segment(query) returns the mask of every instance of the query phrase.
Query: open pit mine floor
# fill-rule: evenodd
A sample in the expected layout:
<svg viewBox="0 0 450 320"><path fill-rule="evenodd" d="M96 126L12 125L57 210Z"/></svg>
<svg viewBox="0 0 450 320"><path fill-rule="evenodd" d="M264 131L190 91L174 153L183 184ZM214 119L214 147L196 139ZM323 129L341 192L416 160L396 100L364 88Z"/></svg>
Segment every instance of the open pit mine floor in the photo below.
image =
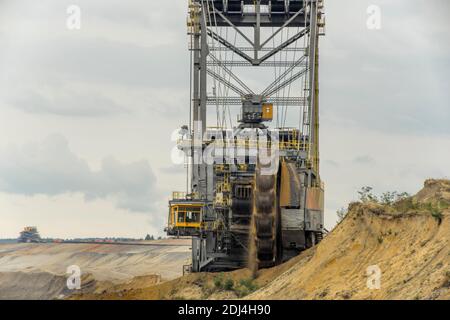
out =
<svg viewBox="0 0 450 320"><path fill-rule="evenodd" d="M0 244L0 299L49 299L66 298L74 293L97 292L102 292L104 287L108 288L118 284L124 284L141 279L135 287L144 286L173 279L182 276L182 266L189 262L191 254L191 239L164 239L131 244L60 243ZM72 265L77 265L81 271L81 290L69 290L66 283L68 277L67 268Z"/></svg>

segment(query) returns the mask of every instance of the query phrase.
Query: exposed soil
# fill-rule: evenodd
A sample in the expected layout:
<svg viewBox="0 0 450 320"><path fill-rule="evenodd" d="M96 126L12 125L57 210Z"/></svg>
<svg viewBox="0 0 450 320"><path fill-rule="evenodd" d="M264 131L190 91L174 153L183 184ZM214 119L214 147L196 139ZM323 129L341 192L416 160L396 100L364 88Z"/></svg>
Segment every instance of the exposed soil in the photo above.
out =
<svg viewBox="0 0 450 320"><path fill-rule="evenodd" d="M166 240L146 242L151 246L130 244L125 245L109 244L60 244L56 243L42 244L0 244L0 299L53 299L66 297L75 291L67 290L67 268L72 265L78 265L82 274L82 289L76 293L103 292L104 288L110 288L116 285L123 285L125 289L129 282L133 288L147 287L156 283L173 279L182 276L182 265L188 263L191 255L190 250L190 239L166 239Z"/></svg>

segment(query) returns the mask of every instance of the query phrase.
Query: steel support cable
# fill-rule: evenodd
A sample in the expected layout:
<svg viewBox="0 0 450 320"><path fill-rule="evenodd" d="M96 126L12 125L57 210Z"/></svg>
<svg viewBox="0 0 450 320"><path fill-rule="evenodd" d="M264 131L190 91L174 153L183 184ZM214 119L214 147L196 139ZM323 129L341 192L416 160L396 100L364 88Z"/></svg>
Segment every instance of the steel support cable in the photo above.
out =
<svg viewBox="0 0 450 320"><path fill-rule="evenodd" d="M281 104L277 103L277 127L279 127L280 123L280 105ZM276 65L275 68L275 77L274 81L276 81L278 78L281 72L281 69L280 71ZM282 30L281 33L280 38L281 36L281 43L283 43L283 36L284 30ZM273 47L275 47L275 38L273 38ZM279 92L277 92L277 100L279 97ZM280 52L278 53L280 56L280 62L281 60L281 54ZM276 55L275 54L274 57L274 61L276 57ZM263 93L264 96L265 94L264 92L267 90L264 90Z"/></svg>
<svg viewBox="0 0 450 320"><path fill-rule="evenodd" d="M202 18L207 29L208 25L206 19L206 13L207 15L208 13L208 18L210 26L211 28L211 20L209 6L209 0L206 1L206 9L207 13L205 12L205 5L204 0L201 0L202 12ZM213 82L214 90L213 95L216 96L217 96L216 89L217 87L216 78L213 77ZM216 122L218 122L218 105L216 102ZM211 44L214 48L214 43L215 42L211 41ZM207 57L202 57L202 59L207 59ZM215 74L215 70L214 71L213 74ZM207 68L207 72L209 73L208 70ZM214 70L215 66L213 66ZM204 32L204 30L201 31Z"/></svg>
<svg viewBox="0 0 450 320"><path fill-rule="evenodd" d="M307 83L307 77L303 78L302 96L305 101L306 101ZM302 112L300 116L302 117L302 123L306 122L305 121L305 112L307 109L307 107L303 106L303 108ZM307 45L307 37L304 37L303 40L303 45L306 49ZM304 27L306 30L307 24L306 13L305 16L304 23ZM304 5L305 7L305 14L307 5L305 1ZM304 129L302 126L302 133L304 137ZM309 69L308 63L307 65L305 66ZM305 62L307 63L309 62L307 61ZM303 54L306 54L306 50L305 53ZM304 143L306 142L304 141L303 141Z"/></svg>
<svg viewBox="0 0 450 320"><path fill-rule="evenodd" d="M221 67L225 74L226 72L230 78L231 77L234 80L244 89L250 94L254 94L254 92L244 83L225 66L218 60L213 56L211 56L214 61Z"/></svg>
<svg viewBox="0 0 450 320"><path fill-rule="evenodd" d="M228 105L226 107L228 111L229 120L230 124L230 128L232 128L232 120L230 108ZM237 32L235 32L234 42L234 46L236 44L237 36ZM232 50L232 59L234 59L235 55L235 54ZM228 87L227 90L226 95L228 98L229 89Z"/></svg>
<svg viewBox="0 0 450 320"><path fill-rule="evenodd" d="M215 8L214 4L211 0L211 4L213 7L214 24L215 32L219 34L222 38L222 29L218 30L217 23L217 21L215 13ZM216 117L217 127L219 127L220 119L219 105L217 102L216 107ZM208 11L208 15L210 22L210 26L212 29L212 24L213 20L211 17L211 11L209 5L209 0L207 0ZM217 93L218 91L219 96L222 96L222 87L220 81L216 92ZM221 74L221 71L218 65L216 70L216 68L215 67L214 72ZM219 51L219 61L223 60L222 59L222 51ZM214 39L211 40L213 48L214 49L215 48ZM217 60L217 58L212 54L210 54L210 57ZM219 41L219 49L221 45Z"/></svg>
<svg viewBox="0 0 450 320"><path fill-rule="evenodd" d="M219 60L213 55L211 55L212 58L216 64L222 68L224 76L227 76L224 74L228 74L229 78L234 80L243 88L249 93L254 94L254 92L241 80L228 68Z"/></svg>
<svg viewBox="0 0 450 320"><path fill-rule="evenodd" d="M277 79L277 73L276 58L274 54L273 58L274 64L274 79ZM278 104L276 104L277 114L276 127L278 127L279 115ZM272 47L275 47L274 42L275 44L275 40L273 36L272 39ZM272 31L272 35L274 31L274 30L273 26L271 27Z"/></svg>
<svg viewBox="0 0 450 320"><path fill-rule="evenodd" d="M286 123L288 109L286 105L285 110L285 112L283 118L283 127L285 127ZM290 91L292 83L290 83L288 87L287 96L290 97ZM296 52L295 50L293 56L292 60L294 63L296 56ZM298 44L298 39L295 43L295 48L296 48ZM297 27L297 33L299 33L299 27ZM293 71L291 71L290 74L291 77Z"/></svg>
<svg viewBox="0 0 450 320"><path fill-rule="evenodd" d="M287 117L287 113L288 109L287 106L285 106L283 118L283 123L282 127L285 127ZM292 61L295 62L297 45L298 45L298 39L295 43L293 57ZM290 83L288 87L288 93L287 91L288 98L290 95L290 90L292 83ZM299 34L300 33L300 29L301 28L297 27L297 33L295 34ZM290 75L291 77L294 70L294 68L292 68L290 72ZM283 89L283 97L284 95L285 89ZM304 11L303 9L302 12ZM287 52L286 53L287 55ZM302 60L303 62L303 59Z"/></svg>
<svg viewBox="0 0 450 320"><path fill-rule="evenodd" d="M214 5L211 0L211 5L212 3L213 9L214 19L211 18L211 11L209 8L209 0L207 0L208 15L210 22L210 26L212 29L212 21L215 21L214 27L216 31L215 30L215 34L219 37L212 37L212 44L214 47L214 42L215 40L219 42L219 50L221 47L222 42L217 40L218 38L223 39L222 34L222 29L218 30L217 23L217 19L215 15L215 9ZM219 74L222 74L223 70L220 70L220 66L217 66L218 72L214 69L214 73L213 78L219 80L219 84L217 89L221 97L222 95L222 87L220 84L223 83L224 85L224 91L228 92L227 88L230 89L231 82L226 80L226 75L222 76ZM217 104L218 99L216 97L217 121L220 122L220 116L218 110L218 102ZM215 61L221 61L221 49L219 53L220 55L220 60L214 55L210 53L211 58L215 59ZM233 85L233 91L237 92L241 92L243 91L234 86ZM222 103L222 109L224 106ZM222 124L223 122L225 120L222 120ZM225 40L228 41L228 39ZM230 123L231 126L231 120Z"/></svg>
<svg viewBox="0 0 450 320"><path fill-rule="evenodd" d="M192 78L193 60L193 56L192 47L190 49L190 61L189 82L189 124L188 128L189 136L192 128L193 128L192 119L192 110L193 106L192 97ZM189 193L189 161L188 161L186 173L186 193ZM190 39L190 45L192 46L193 42L193 36L191 32ZM186 157L186 155L188 153L184 153Z"/></svg>
<svg viewBox="0 0 450 320"><path fill-rule="evenodd" d="M308 29L304 29L304 30L283 42L277 47L272 50L262 57L260 58L258 62L261 63L265 61L271 57L272 56L283 50L296 41L305 35L308 31ZM251 62L251 58L250 57L250 61L247 56L242 52L238 53L241 55L247 60Z"/></svg>
<svg viewBox="0 0 450 320"><path fill-rule="evenodd" d="M213 8L214 24L216 32L217 33L222 37L222 29L221 27L218 31L216 12L214 4L212 0L211 0L211 4ZM218 109L217 111L217 127L219 127L219 122L222 127L223 119L221 122L220 118L220 114ZM218 90L219 94L219 96L222 96L222 86L219 84ZM219 61L222 61L222 51L220 50L219 52ZM216 57L215 56L211 54L211 58L216 59ZM226 80L226 75L222 73L222 78L223 76ZM219 50L220 48L221 50L221 44L219 41ZM212 39L213 47L214 45L214 39ZM209 8L208 9L209 14L211 12ZM220 74L220 70L218 66L218 71ZM211 18L210 19L210 25L212 22ZM226 87L227 86L224 86L224 92ZM221 107L222 109L223 110L223 104ZM208 16L210 17L212 16L210 15ZM216 69L215 72L217 72ZM223 115L223 111L222 112Z"/></svg>
<svg viewBox="0 0 450 320"><path fill-rule="evenodd" d="M306 113L307 119L307 128L308 140L311 141L311 125L312 127L311 118L312 112L311 103L312 99L311 94L312 96L311 88L311 84L309 80L308 85L308 89L309 93L308 98L307 115ZM307 152L308 160L312 159L311 158L311 144L310 142L307 148ZM312 56L308 55L308 59L309 71L311 74L312 65L311 60ZM310 30L312 30L311 22L311 18L312 14L310 9L310 14L308 19L310 24ZM309 46L311 43L311 32L310 32L308 37L309 41ZM312 77L308 77L309 79Z"/></svg>
<svg viewBox="0 0 450 320"><path fill-rule="evenodd" d="M304 140L306 139L306 135L309 135L307 125L308 127L308 106L304 107L303 106L302 122L302 126L303 142L307 142ZM304 83L303 94L304 98L306 98L307 92L307 78L305 78ZM307 44L307 37L304 37L304 45L306 48ZM304 18L305 24L305 29L307 25L307 17L305 14L305 20ZM309 56L306 62L307 62L307 67L309 70ZM304 3L305 7L305 11L307 5L308 4ZM308 37L309 39L309 35L308 33Z"/></svg>
<svg viewBox="0 0 450 320"><path fill-rule="evenodd" d="M282 71L283 67L282 68L281 64L283 57L283 52L281 49L279 52L279 59L280 65L278 71L278 76L282 75ZM280 103L280 118L278 122L279 126L280 128L282 124L283 107L283 103ZM286 34L286 40L289 39L289 33L288 29L284 30L283 28L282 33L281 43L283 43L283 34ZM282 99L280 100L284 100L281 94L281 92L277 91L277 97L281 97Z"/></svg>
<svg viewBox="0 0 450 320"><path fill-rule="evenodd" d="M285 111L283 110L286 110L286 106L284 104L282 107L281 123L281 127L283 127L284 120L283 115ZM284 100L285 97L285 87L283 87L282 96ZM288 59L288 51L286 51L285 54L285 61L289 60ZM287 39L289 39L289 33L290 29L288 27L287 29ZM286 66L284 69L284 73L286 70Z"/></svg>
<svg viewBox="0 0 450 320"><path fill-rule="evenodd" d="M221 106L222 115L221 128L223 130L226 124L226 112L225 114L226 107L224 103L222 103ZM228 42L228 28L225 28L225 38ZM225 51L225 56L224 60L227 61L228 59L228 51ZM226 87L224 89L224 95L226 96L228 93L228 91ZM232 67L232 65L230 69L231 71ZM230 77L227 79L230 80ZM221 44L218 45L221 46ZM221 54L220 57L221 59Z"/></svg>
<svg viewBox="0 0 450 320"><path fill-rule="evenodd" d="M232 73L232 65L228 73L229 77L228 78L228 82L231 83L230 80L232 76L235 81L236 81L248 91L252 92L245 84ZM229 121L230 123L230 127L232 127L231 111L228 105L225 107L225 102L223 102L223 123L226 123L225 119L225 108L228 110ZM213 7L214 17L216 28L216 35L217 33L217 23L216 10L212 0L211 1L211 3ZM235 35L232 47L236 47L237 33L239 32L235 27ZM225 86L224 90L225 96L226 98L228 95L230 87L229 86ZM235 51L231 49L232 61L234 61ZM228 29L226 29L226 41L228 44ZM219 39L215 38L219 43L219 49L222 43ZM225 69L224 71L223 69L225 80L226 78ZM220 32L219 37L222 38L222 32ZM226 60L228 51L225 51L226 56L225 60ZM223 47L226 47L225 43Z"/></svg>
<svg viewBox="0 0 450 320"><path fill-rule="evenodd" d="M310 81L309 86L309 97L308 118L309 126L308 124L309 132L309 141L311 141L311 136L313 128L312 127L314 124L312 120L313 118L314 99L313 95L316 93L312 91L313 84L310 79ZM314 62L315 57L312 57L310 53L309 56L309 66L310 78L313 81L315 81L315 67L314 63L310 62L312 61ZM313 10L310 10L310 20L309 18L310 26L310 30L316 29L317 25L311 26L311 21L313 21ZM312 154L313 150L312 151L313 146L312 143L309 143L308 152L308 159L311 159ZM312 39L311 35L311 31L310 31L309 36L309 46L311 46ZM314 17L314 21L317 21L316 17ZM316 13L317 15L317 10ZM312 72L312 77L311 75Z"/></svg>
<svg viewBox="0 0 450 320"><path fill-rule="evenodd" d="M237 87L233 84L229 82L220 75L209 69L208 68L207 72L209 75L213 77L218 81L227 86L235 92L241 96L245 96L246 93L239 88Z"/></svg>
<svg viewBox="0 0 450 320"><path fill-rule="evenodd" d="M305 106L301 106L303 107L299 110L299 120L298 127L300 131L299 133L301 136L299 137L299 141L302 141L304 146L305 140L303 139L304 133L304 127L303 127L305 112ZM306 77L302 77L300 87L301 92L301 96L305 101L306 83ZM306 29L307 25L306 12L307 14L306 5L307 7L306 2L303 3L305 15L304 24L304 29ZM307 43L306 42L306 37L303 37L303 47L306 48ZM300 143L298 143L297 146L297 150L300 150ZM305 53L303 54L306 54L306 49L305 49Z"/></svg>
<svg viewBox="0 0 450 320"><path fill-rule="evenodd" d="M290 66L284 73L279 75L277 79L268 86L262 93L262 95L266 95L267 93L268 92L287 76L294 68L302 63L305 58L303 55L299 60Z"/></svg>
<svg viewBox="0 0 450 320"><path fill-rule="evenodd" d="M237 77L227 68L221 64L220 65L223 69L224 72L228 73L228 75L246 90L250 93L254 94L254 92L247 86ZM212 2L213 8L214 20L215 22L216 34L218 34L217 29L217 19L215 13L215 8ZM217 63L220 63L220 60L215 57L216 56L210 53L211 58ZM209 8L209 0L207 0L208 11L209 13L210 21L212 21L210 14L211 10ZM222 36L220 33L219 37L222 38ZM223 82L221 83L227 84L227 82ZM216 70L213 72L217 74ZM232 83L229 80L228 83Z"/></svg>
<svg viewBox="0 0 450 320"><path fill-rule="evenodd" d="M228 73L229 73L228 82L231 83L230 80L232 76L235 81L236 81L248 91L252 92L251 91L245 84L232 73L231 68ZM217 30L217 23L216 10L214 4L211 0L211 4L213 7L214 18L215 24L216 34L218 33ZM223 104L222 107L223 112L222 113L223 117L222 122L222 127L224 122L226 123L225 119L225 104ZM226 98L228 95L230 87L226 86L224 86L224 91ZM230 110L228 106L227 106L230 124L230 127L232 127L232 122ZM236 40L237 32L236 30L233 46L235 47L236 45ZM226 29L226 40L228 43L228 29ZM219 35L222 39L222 29L220 29L220 33ZM234 52L232 49L232 59L234 59ZM219 49L221 49L221 44L223 44L219 41ZM223 75L226 80L226 78L225 69L224 71L223 69L224 74ZM226 60L228 51L225 51L226 56L225 60ZM220 54L220 60L218 61L221 61L221 51ZM222 97L221 91L221 87L220 90L220 94ZM216 58L214 57L216 56L212 55L210 56Z"/></svg>
<svg viewBox="0 0 450 320"><path fill-rule="evenodd" d="M219 96L222 96L222 88L221 83L224 83L224 91L226 90L227 84L231 84L231 82L226 80L226 75L225 78L222 74L223 71L216 65L218 72L214 67L214 72L215 76L212 77L217 80L220 74L221 81L219 81L219 85L217 87L217 91L219 92ZM215 33L218 37L222 38L222 29L218 30L217 21L215 14L215 6L211 0L211 4L213 8L214 19L211 18L211 11L209 5L209 0L206 0L207 2L208 15L210 23L210 27L213 28L212 22L215 21L214 25ZM217 127L219 127L220 119L220 115L218 103L217 94L216 95L216 107ZM218 59L210 51L210 57L216 61L222 61L222 50L219 51L220 58ZM217 38L211 37L211 41L213 48L213 52L215 48L214 41L217 41ZM219 45L219 49L221 49L221 45L222 45L221 41L218 41ZM222 103L222 109L224 107ZM223 122L225 120L222 120L222 124ZM224 79L225 81L221 80Z"/></svg>
<svg viewBox="0 0 450 320"><path fill-rule="evenodd" d="M222 108L222 121L221 126L222 130L225 126L226 128L226 105L223 103L221 104ZM224 90L224 96L227 96L229 91L229 88L225 87ZM228 28L225 28L225 38L228 42ZM228 51L225 51L225 61L229 60L228 59ZM232 69L232 65L230 68L230 72ZM230 77L229 75L228 81L230 81Z"/></svg>
<svg viewBox="0 0 450 320"><path fill-rule="evenodd" d="M284 66L285 72L283 73L284 74L277 77L276 74L276 65L275 68L275 80L269 87L265 89L263 95L272 88L284 78L288 73L289 72L286 72L287 65ZM281 115L281 120L280 118L280 114L279 105L277 105L277 127L283 123L284 123L283 117L283 113L284 113L285 114L287 110L287 106L282 106ZM291 65L288 70L291 70L291 75L293 70L302 60L301 60L296 63ZM281 66L282 60L282 52L279 52L280 60L279 59L280 66L279 73L281 73L282 65ZM281 43L283 43L283 32L281 32ZM282 94L283 99L281 100L284 100L285 96L285 92L283 88L283 96ZM289 28L287 31L287 37L289 40ZM274 41L274 37L272 37L273 41L273 47L275 47ZM287 58L288 52L286 49L286 60L287 62ZM277 98L279 98L279 93L277 90ZM297 40L295 42L297 45ZM283 109L286 110L283 112Z"/></svg>
<svg viewBox="0 0 450 320"><path fill-rule="evenodd" d="M271 96L278 91L281 90L288 85L302 76L308 71L307 69L303 69L295 74L290 78L281 83L277 86L270 90L265 96L269 97Z"/></svg>
<svg viewBox="0 0 450 320"><path fill-rule="evenodd" d="M285 110L283 126L284 128L285 126L286 121L287 117L287 113L288 109L286 106ZM289 98L291 89L292 82L290 85L289 83L287 95ZM293 56L293 62L295 61L296 55L296 51L294 51ZM295 48L297 48L298 42L297 40L295 43ZM300 29L301 28L297 27L297 33L299 33ZM291 77L292 75L293 69L290 74Z"/></svg>
<svg viewBox="0 0 450 320"><path fill-rule="evenodd" d="M222 101L221 105L222 111L222 117L221 128L223 129L224 126L226 126L226 110L228 107ZM223 92L224 96L228 96L229 90L228 86L224 86ZM228 40L228 28L225 28L225 38L227 42ZM214 9L214 13L216 24L216 31L217 29L217 20L215 6ZM228 57L228 51L230 50L225 50L225 61L227 61ZM222 69L223 74L226 80L226 75L224 71ZM222 27L220 30L220 35L222 38ZM219 41L219 47L221 50L222 46L222 45ZM231 76L228 76L228 80L230 83ZM220 53L220 59L222 62L222 56ZM232 66L231 65L230 71L232 70ZM233 56L233 51L231 51L231 52ZM231 124L231 119L230 121L230 126ZM235 43L232 45L235 46ZM226 49L225 45L224 48Z"/></svg>
<svg viewBox="0 0 450 320"><path fill-rule="evenodd" d="M221 121L220 126L223 130L224 125L226 125L225 104L221 102L222 117ZM217 33L217 23L216 10L213 1L211 0L211 4L213 5L214 18L216 30ZM225 85L223 91L224 96L228 94L229 88ZM228 28L225 28L225 38L228 42ZM220 53L219 54L219 58L221 62L222 60L222 49ZM228 51L225 51L225 62L227 59L228 55ZM222 69L222 75L226 80L226 75L224 71ZM219 35L222 37L222 26L220 29ZM220 50L222 47L222 45L219 41L219 46ZM231 78L231 77L229 75L228 80L229 83ZM220 90L220 94L222 97L222 90Z"/></svg>
<svg viewBox="0 0 450 320"><path fill-rule="evenodd" d="M298 126L299 134L302 134L302 129L303 131L302 124L302 116L304 111L304 107L303 105L300 109L299 107L298 120ZM305 77L302 77L300 81L300 85L299 88L300 92L300 96L304 101L304 89ZM297 150L299 150L300 146L300 142L297 146ZM300 139L300 137L297 138Z"/></svg>

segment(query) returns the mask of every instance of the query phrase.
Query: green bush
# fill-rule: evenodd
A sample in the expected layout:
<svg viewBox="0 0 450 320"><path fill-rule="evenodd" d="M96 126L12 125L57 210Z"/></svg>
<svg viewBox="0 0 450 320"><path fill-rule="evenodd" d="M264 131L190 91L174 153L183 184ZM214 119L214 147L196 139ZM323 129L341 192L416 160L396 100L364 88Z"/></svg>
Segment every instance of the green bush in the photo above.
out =
<svg viewBox="0 0 450 320"><path fill-rule="evenodd" d="M392 205L402 201L406 199L410 198L410 196L407 192L389 191L385 192L378 196L373 193L373 188L369 186L363 186L358 192L359 200L364 203L370 202L379 203L385 205Z"/></svg>
<svg viewBox="0 0 450 320"><path fill-rule="evenodd" d="M387 205L391 205L397 202L401 201L410 197L409 193L403 192L400 193L396 191L387 191L380 196L380 200L381 204Z"/></svg>
<svg viewBox="0 0 450 320"><path fill-rule="evenodd" d="M234 281L230 278L229 278L225 280L223 287L224 290L232 290L234 285Z"/></svg>
<svg viewBox="0 0 450 320"><path fill-rule="evenodd" d="M241 279L240 281L240 285L249 289L251 292L256 290L257 289L257 285L255 284L253 279L251 278L247 278L249 279Z"/></svg>
<svg viewBox="0 0 450 320"><path fill-rule="evenodd" d="M378 198L372 192L373 188L369 186L364 186L358 192L360 201L364 203L371 202L378 202Z"/></svg>
<svg viewBox="0 0 450 320"><path fill-rule="evenodd" d="M224 277L223 273L218 274L220 275L215 276L213 282L214 280L214 283L215 287L220 289L221 287L222 289L223 283L223 277Z"/></svg>
<svg viewBox="0 0 450 320"><path fill-rule="evenodd" d="M427 203L423 205L423 209L429 211L432 217L436 219L438 222L438 224L441 224L443 216L442 211L440 207L440 203L436 204L434 204L430 202Z"/></svg>
<svg viewBox="0 0 450 320"><path fill-rule="evenodd" d="M241 298L253 292L257 289L257 286L252 278L247 278L249 279L241 279L239 282L239 284L235 289L236 294Z"/></svg>
<svg viewBox="0 0 450 320"><path fill-rule="evenodd" d="M215 288L222 290L232 290L234 286L234 281L230 278L225 278L223 273L221 273L215 277L214 278L213 280Z"/></svg>

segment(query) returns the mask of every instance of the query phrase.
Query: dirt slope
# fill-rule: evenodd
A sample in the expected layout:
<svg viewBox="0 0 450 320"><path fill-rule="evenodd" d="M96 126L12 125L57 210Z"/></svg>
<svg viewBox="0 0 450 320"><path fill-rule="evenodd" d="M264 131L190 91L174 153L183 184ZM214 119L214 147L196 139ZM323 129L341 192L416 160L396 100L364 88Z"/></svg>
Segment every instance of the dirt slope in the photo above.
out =
<svg viewBox="0 0 450 320"><path fill-rule="evenodd" d="M427 180L423 189L415 196L390 205L383 205L371 202L350 204L347 216L319 245L305 252L283 265L270 269L261 270L255 280L251 280L249 270L241 270L224 274L193 274L157 285L134 287L113 286L104 290L101 294L89 295L80 295L76 298L114 299L226 299L243 297L247 299L450 299L450 180ZM367 267L377 265L381 273L381 289L368 289L367 284Z"/></svg>
<svg viewBox="0 0 450 320"><path fill-rule="evenodd" d="M365 204L355 203L350 206L348 215L316 249L312 257L303 257L298 263L265 286L247 297L253 299L419 299L450 299L450 212L448 208L450 201L450 182L443 180L427 180L424 189L414 197L391 206L385 206L371 203ZM372 265L377 265L381 272L381 286L379 290L367 288L367 268ZM438 206L445 208L434 213L433 208Z"/></svg>

